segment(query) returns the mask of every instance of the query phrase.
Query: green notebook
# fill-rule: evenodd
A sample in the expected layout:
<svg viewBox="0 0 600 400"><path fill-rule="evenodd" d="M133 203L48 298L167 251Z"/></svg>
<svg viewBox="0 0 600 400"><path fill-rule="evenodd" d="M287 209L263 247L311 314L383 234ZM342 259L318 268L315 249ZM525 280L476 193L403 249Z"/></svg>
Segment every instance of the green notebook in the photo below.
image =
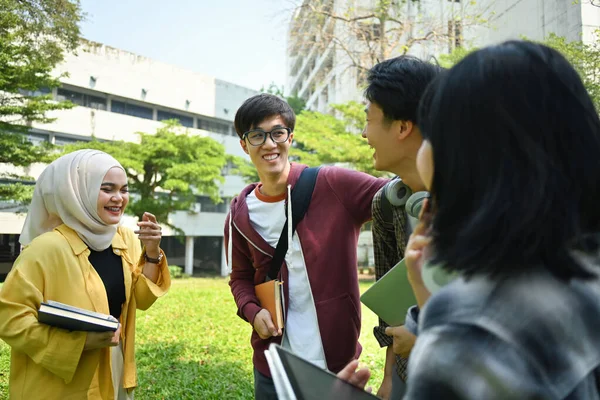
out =
<svg viewBox="0 0 600 400"><path fill-rule="evenodd" d="M395 326L404 325L406 314L409 308L417 304L412 288L408 280L407 271L404 258L360 296L361 302L371 310L390 326Z"/></svg>

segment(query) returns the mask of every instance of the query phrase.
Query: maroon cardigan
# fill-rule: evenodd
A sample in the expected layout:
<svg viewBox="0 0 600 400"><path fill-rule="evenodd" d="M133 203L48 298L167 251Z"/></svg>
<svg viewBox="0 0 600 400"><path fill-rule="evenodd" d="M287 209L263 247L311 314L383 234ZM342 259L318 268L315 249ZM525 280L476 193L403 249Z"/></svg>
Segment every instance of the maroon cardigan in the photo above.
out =
<svg viewBox="0 0 600 400"><path fill-rule="evenodd" d="M371 203L375 194L387 181L363 173L336 167L322 167L319 172L310 205L303 220L299 223L297 230L303 251L308 277L316 307L317 317L328 369L336 373L353 359L359 357L362 349L358 341L361 324L361 318L357 269L357 242L361 226L371 218ZM229 284L238 308L238 316L251 323L261 308L253 287L264 282L275 250L251 227L246 200L246 196L253 191L257 184L251 184L244 189L237 198L233 199L225 224L225 246L229 250L229 218L232 218L232 270ZM264 353L271 342L280 343L282 337L273 337L263 341L253 329L251 341L254 350L253 361L256 368L264 375L271 376ZM292 163L287 183L293 187L306 165ZM288 270L284 262L279 275L284 284L285 304L289 304L287 285Z"/></svg>

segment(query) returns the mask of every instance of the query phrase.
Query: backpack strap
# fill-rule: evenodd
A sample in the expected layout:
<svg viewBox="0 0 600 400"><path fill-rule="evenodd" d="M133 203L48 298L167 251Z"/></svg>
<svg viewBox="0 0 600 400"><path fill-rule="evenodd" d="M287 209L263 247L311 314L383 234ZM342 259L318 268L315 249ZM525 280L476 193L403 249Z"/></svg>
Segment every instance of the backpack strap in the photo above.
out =
<svg viewBox="0 0 600 400"><path fill-rule="evenodd" d="M291 193L292 217L292 235L296 230L297 226L304 216L310 204L317 177L320 167L304 168L301 174ZM268 275L269 279L276 279L284 260L289 245L288 240L288 221L286 212L286 221L276 247L275 252Z"/></svg>

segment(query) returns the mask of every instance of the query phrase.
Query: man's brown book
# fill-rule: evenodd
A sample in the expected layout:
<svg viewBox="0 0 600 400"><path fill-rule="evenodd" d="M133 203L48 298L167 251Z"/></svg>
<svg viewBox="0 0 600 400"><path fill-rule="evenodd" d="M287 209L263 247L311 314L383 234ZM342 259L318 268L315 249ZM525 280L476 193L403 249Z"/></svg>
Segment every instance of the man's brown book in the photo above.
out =
<svg viewBox="0 0 600 400"><path fill-rule="evenodd" d="M261 307L268 310L271 315L274 324L277 329L283 329L284 325L283 314L283 289L282 282L278 280L271 280L255 286L255 292L261 304Z"/></svg>

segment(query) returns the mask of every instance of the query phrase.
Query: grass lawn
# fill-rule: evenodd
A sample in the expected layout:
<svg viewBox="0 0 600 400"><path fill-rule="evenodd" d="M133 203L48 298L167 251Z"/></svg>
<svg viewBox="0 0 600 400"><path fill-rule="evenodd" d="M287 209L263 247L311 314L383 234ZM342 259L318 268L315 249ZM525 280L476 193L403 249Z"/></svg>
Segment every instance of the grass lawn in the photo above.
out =
<svg viewBox="0 0 600 400"><path fill-rule="evenodd" d="M137 311L137 340L136 353L139 377L139 385L135 393L137 399L253 399L253 386L250 338L251 326L237 317L235 306L225 278L191 278L174 281L170 292L166 297L161 299L147 312ZM375 392L381 382L385 352L378 345L372 334L372 328L377 322L376 316L369 310L363 307L363 318L361 339L364 349L360 360L372 370L372 377L369 384ZM0 340L0 399L8 398L9 347ZM371 283L361 283L361 290L365 290Z"/></svg>

